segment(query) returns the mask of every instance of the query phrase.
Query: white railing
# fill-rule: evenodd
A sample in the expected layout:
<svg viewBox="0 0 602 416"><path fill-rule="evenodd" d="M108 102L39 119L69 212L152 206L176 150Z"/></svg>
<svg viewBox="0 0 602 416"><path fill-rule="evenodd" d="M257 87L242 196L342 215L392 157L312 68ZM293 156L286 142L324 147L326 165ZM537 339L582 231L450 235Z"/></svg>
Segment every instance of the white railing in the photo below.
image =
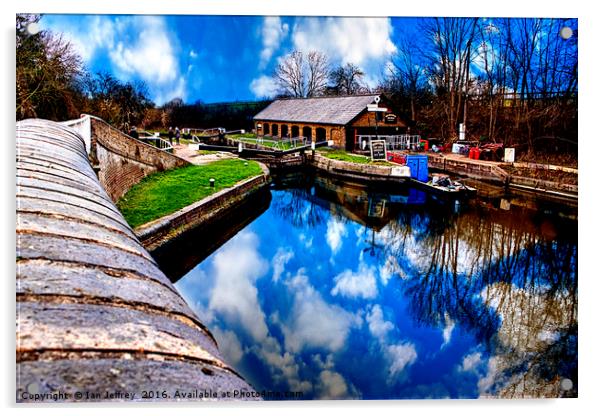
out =
<svg viewBox="0 0 602 416"><path fill-rule="evenodd" d="M141 134L138 139L139 140L146 143L165 151L173 154L173 148L172 144L168 141L159 137L158 135L152 134L146 131L140 131Z"/></svg>
<svg viewBox="0 0 602 416"><path fill-rule="evenodd" d="M232 139L243 144L253 144L271 150L281 150L281 151L294 149L308 146L312 143L307 137L301 136L292 138L280 139L270 138L273 136L262 136L264 137L252 138L246 138Z"/></svg>
<svg viewBox="0 0 602 416"><path fill-rule="evenodd" d="M390 150L415 150L419 149L421 136L419 135L409 135L358 135L359 148L363 150L369 149L370 142L373 140L385 140L387 149Z"/></svg>
<svg viewBox="0 0 602 416"><path fill-rule="evenodd" d="M225 133L225 129L221 127L214 127L216 128L200 129L186 129L194 136L213 136Z"/></svg>

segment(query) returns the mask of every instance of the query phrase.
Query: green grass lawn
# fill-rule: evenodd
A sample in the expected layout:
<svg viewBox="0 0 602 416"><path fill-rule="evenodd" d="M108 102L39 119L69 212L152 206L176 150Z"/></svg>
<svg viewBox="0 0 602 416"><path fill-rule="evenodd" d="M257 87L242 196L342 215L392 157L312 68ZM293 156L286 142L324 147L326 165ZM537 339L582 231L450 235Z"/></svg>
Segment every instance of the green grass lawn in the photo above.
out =
<svg viewBox="0 0 602 416"><path fill-rule="evenodd" d="M199 166L195 165L153 174L146 177L138 184L132 187L116 204L129 224L134 228L153 220L172 213L191 204L224 188L230 187L242 180L263 173L257 162L238 159L228 159ZM210 178L215 178L215 187L211 188L208 183Z"/></svg>
<svg viewBox="0 0 602 416"><path fill-rule="evenodd" d="M219 153L217 151L209 150L198 150L197 153L201 155L206 155L215 154Z"/></svg>
<svg viewBox="0 0 602 416"><path fill-rule="evenodd" d="M321 148L317 150L317 151L324 156L331 159L361 164L389 165L389 163L383 160L372 161L370 157L349 153L343 150L328 148Z"/></svg>

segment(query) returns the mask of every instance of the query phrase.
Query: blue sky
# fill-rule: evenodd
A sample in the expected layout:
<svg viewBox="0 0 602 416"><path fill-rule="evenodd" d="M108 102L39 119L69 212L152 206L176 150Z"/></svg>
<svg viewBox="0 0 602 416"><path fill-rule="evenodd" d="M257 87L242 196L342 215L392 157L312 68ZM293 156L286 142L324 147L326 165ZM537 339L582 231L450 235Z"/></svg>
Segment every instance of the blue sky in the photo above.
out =
<svg viewBox="0 0 602 416"><path fill-rule="evenodd" d="M238 100L253 100L273 95L275 88L270 76L279 59L294 49L305 51L318 50L325 52L333 64L356 63L366 72L366 82L374 87L385 70L385 66L395 52L395 37L402 27L411 27L416 23L414 18L347 18L325 17L231 16L157 16L129 15L64 15L53 14L42 17L41 26L61 34L71 42L82 57L87 68L93 72L108 71L123 80L142 80L146 82L152 98L159 105L177 96L188 102L214 102Z"/></svg>

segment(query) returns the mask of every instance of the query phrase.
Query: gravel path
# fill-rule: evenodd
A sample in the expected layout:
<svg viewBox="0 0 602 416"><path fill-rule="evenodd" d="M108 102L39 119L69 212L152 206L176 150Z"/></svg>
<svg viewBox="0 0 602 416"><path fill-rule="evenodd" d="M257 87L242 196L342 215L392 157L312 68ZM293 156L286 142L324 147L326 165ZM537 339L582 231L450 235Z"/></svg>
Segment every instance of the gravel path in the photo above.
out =
<svg viewBox="0 0 602 416"><path fill-rule="evenodd" d="M188 146L187 144L179 144L181 145L174 144L174 154L186 160L195 165L200 165L220 160L236 158L238 157L228 152L219 152L208 154L203 155L199 154L197 150Z"/></svg>

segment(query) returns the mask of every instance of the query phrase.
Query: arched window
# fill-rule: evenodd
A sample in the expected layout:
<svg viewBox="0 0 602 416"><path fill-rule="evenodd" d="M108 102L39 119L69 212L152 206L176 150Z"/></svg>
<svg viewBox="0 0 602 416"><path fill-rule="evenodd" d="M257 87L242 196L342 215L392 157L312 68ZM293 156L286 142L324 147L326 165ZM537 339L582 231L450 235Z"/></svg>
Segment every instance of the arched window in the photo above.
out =
<svg viewBox="0 0 602 416"><path fill-rule="evenodd" d="M274 136L278 136L278 125L276 124L272 124L271 127L271 135Z"/></svg>
<svg viewBox="0 0 602 416"><path fill-rule="evenodd" d="M289 132L288 125L282 125L281 128L281 137L283 138L287 138Z"/></svg>

